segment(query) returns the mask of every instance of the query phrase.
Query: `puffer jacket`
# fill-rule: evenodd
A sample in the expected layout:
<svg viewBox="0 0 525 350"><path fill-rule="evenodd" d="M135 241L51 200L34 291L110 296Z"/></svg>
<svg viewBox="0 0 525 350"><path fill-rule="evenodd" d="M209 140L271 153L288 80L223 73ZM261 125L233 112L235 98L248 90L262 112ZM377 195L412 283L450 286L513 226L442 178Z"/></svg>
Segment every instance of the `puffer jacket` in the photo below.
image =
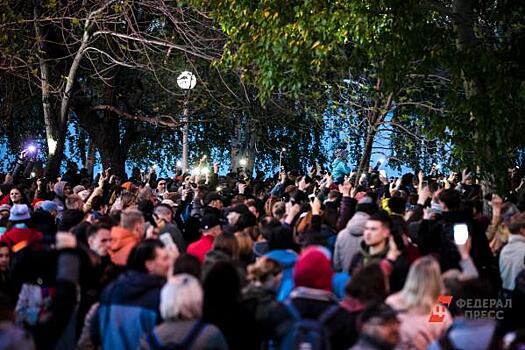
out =
<svg viewBox="0 0 525 350"><path fill-rule="evenodd" d="M340 231L336 239L334 255L334 271L348 271L352 258L359 250L364 230L365 224L369 217L368 213L357 211L347 224L346 228Z"/></svg>

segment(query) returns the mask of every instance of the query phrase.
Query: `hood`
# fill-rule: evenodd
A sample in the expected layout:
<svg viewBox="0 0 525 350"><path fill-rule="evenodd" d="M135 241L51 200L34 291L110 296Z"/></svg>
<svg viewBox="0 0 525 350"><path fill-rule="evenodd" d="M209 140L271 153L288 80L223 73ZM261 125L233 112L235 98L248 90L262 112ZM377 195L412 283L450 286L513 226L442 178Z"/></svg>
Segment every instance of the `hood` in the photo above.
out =
<svg viewBox="0 0 525 350"><path fill-rule="evenodd" d="M154 290L162 288L166 281L166 279L159 276L153 275L147 273L135 271L127 271L120 277L118 283L124 287L119 289L119 293L122 299L129 300L139 300L141 296ZM156 303L152 299L153 304Z"/></svg>
<svg viewBox="0 0 525 350"><path fill-rule="evenodd" d="M57 196L61 198L64 198L64 188L67 183L66 181L58 181L54 186L54 191Z"/></svg>
<svg viewBox="0 0 525 350"><path fill-rule="evenodd" d="M304 287L323 290L331 292L332 290L332 282L333 270L329 258L320 250L314 247L310 247L302 252L296 264L293 275L294 283L296 287Z"/></svg>
<svg viewBox="0 0 525 350"><path fill-rule="evenodd" d="M279 263L283 268L284 269L292 268L295 264L298 258L298 254L291 250L273 250L264 255L270 259Z"/></svg>
<svg viewBox="0 0 525 350"><path fill-rule="evenodd" d="M357 237L361 237L363 234L366 222L368 220L369 216L367 213L358 211L354 215L348 222L346 227L345 230L347 233Z"/></svg>
<svg viewBox="0 0 525 350"><path fill-rule="evenodd" d="M132 232L124 228L119 226L114 226L111 231L111 242L109 250L109 254L114 264L121 265L125 265L127 261L129 254L134 246L139 242L139 238Z"/></svg>

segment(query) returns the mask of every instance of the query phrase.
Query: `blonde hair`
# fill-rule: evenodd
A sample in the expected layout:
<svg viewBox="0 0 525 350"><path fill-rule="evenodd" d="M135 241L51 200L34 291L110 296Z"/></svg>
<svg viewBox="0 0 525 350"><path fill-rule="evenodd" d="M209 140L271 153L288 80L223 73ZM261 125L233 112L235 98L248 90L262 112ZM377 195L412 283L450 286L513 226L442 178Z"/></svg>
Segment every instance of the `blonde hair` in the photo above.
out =
<svg viewBox="0 0 525 350"><path fill-rule="evenodd" d="M255 262L255 263L248 266L246 279L253 284L258 286L263 284L270 280L281 272L282 270L281 266L276 262L266 257L262 257Z"/></svg>
<svg viewBox="0 0 525 350"><path fill-rule="evenodd" d="M438 297L442 292L444 288L441 276L440 266L436 259L430 256L425 256L415 261L410 268L405 284L401 292L405 305L406 309L414 309L422 313L426 313L430 311L436 302Z"/></svg>
<svg viewBox="0 0 525 350"><path fill-rule="evenodd" d="M171 277L161 290L160 297L160 312L163 319L167 321L171 321L179 319L190 320L200 318L202 314L203 296L203 292L199 282L196 278L188 274L181 274Z"/></svg>
<svg viewBox="0 0 525 350"><path fill-rule="evenodd" d="M67 209L73 209L82 210L84 205L84 202L79 195L71 195L65 198L65 205Z"/></svg>
<svg viewBox="0 0 525 350"><path fill-rule="evenodd" d="M240 256L244 256L249 255L251 254L253 245L253 241L247 229L246 229L242 231L235 232L235 238L237 239L238 245L238 251Z"/></svg>

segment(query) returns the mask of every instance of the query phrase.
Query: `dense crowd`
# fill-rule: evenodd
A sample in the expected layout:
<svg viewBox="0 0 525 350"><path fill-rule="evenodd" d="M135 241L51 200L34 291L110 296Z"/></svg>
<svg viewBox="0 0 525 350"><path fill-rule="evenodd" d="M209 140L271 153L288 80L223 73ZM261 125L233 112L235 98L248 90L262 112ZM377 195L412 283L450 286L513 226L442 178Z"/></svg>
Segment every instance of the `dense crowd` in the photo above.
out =
<svg viewBox="0 0 525 350"><path fill-rule="evenodd" d="M363 174L355 174L348 166L344 147L340 147L329 170L312 167L307 173L283 168L277 175L260 172L254 177L241 167L223 177L218 174L219 165L198 164L203 171L183 174L179 168L173 178L159 178L153 168L143 173L136 167L128 178L118 178L108 169L94 177L71 163L60 178L31 177L27 152L21 154L13 170L4 176L0 191L0 349L428 349L522 349L525 343L525 217L525 189L518 168L509 169L509 191L498 194L489 192L475 175L469 172L442 174L435 166L427 175L422 172L390 178L376 166Z"/></svg>

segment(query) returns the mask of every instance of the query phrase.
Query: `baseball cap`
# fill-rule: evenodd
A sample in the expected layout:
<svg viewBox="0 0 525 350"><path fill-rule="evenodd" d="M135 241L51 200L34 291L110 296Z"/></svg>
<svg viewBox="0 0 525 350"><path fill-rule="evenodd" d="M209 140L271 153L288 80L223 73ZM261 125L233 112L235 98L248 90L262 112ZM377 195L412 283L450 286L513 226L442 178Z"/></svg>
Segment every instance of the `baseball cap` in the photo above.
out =
<svg viewBox="0 0 525 350"><path fill-rule="evenodd" d="M207 214L202 217L201 221L201 225L200 225L202 230L206 231L212 228L221 224L221 222L219 218L215 215L211 214Z"/></svg>

